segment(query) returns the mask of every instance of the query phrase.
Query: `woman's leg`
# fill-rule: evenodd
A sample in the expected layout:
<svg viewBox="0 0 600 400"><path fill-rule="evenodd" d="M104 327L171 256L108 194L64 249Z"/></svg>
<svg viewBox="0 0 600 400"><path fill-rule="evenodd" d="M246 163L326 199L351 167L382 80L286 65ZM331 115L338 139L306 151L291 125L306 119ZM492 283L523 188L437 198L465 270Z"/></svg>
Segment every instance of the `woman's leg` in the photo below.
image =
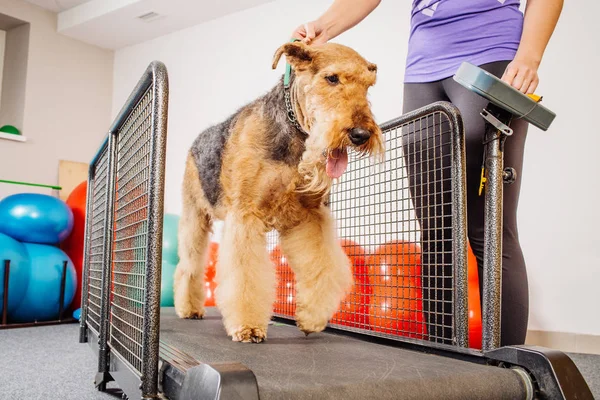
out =
<svg viewBox="0 0 600 400"><path fill-rule="evenodd" d="M441 343L451 344L453 335L452 328L453 302L451 181L451 139L447 120L438 115L425 117L405 127L403 133L403 151L411 196L420 228L421 238L422 286L423 306L427 327L427 334L430 341ZM404 84L404 114L438 101L448 101L440 81L422 84Z"/></svg>
<svg viewBox="0 0 600 400"><path fill-rule="evenodd" d="M501 324L501 345L524 344L528 322L528 286L525 262L519 242L517 224L517 211L523 163L523 156L528 124L523 120L514 120L511 125L514 134L506 140L504 151L505 166L515 168L518 177L514 183L504 186L503 211L502 295ZM468 234L470 243L478 262L481 289L483 260L484 214L484 196L478 195L483 154L484 119L479 115L488 103L484 98L472 92L455 82L451 77L443 81L443 86L450 101L458 107L464 122L466 135L467 193ZM498 77L502 75L509 61L491 63L480 67Z"/></svg>

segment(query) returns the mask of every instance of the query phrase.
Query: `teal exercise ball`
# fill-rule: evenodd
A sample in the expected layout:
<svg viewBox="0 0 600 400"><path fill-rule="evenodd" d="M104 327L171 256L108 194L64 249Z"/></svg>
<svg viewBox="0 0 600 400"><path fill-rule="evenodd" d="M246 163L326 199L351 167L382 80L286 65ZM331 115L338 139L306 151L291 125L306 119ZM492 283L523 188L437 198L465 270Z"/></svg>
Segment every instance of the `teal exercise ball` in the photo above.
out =
<svg viewBox="0 0 600 400"><path fill-rule="evenodd" d="M163 220L163 232L162 255L162 259L176 265L179 261L178 252L178 226L180 217L178 215L170 214L165 214Z"/></svg>
<svg viewBox="0 0 600 400"><path fill-rule="evenodd" d="M31 268L31 273L28 287L20 304L8 315L10 320L16 322L26 322L56 320L59 315L59 308L61 281L63 269L63 262L67 261L65 286L63 306L63 310L67 310L73 299L77 285L76 273L73 263L63 251L56 247L46 245L23 243L29 256Z"/></svg>
<svg viewBox="0 0 600 400"><path fill-rule="evenodd" d="M160 303L161 307L174 307L174 290L173 286L174 282L174 276L176 265L164 260L163 260L162 264L161 281L161 301Z"/></svg>
<svg viewBox="0 0 600 400"><path fill-rule="evenodd" d="M0 232L22 242L45 244L58 244L69 236L73 228L74 220L72 211L64 201L49 195L30 193L22 193L9 196L0 201Z"/></svg>
<svg viewBox="0 0 600 400"><path fill-rule="evenodd" d="M27 250L23 244L4 234L0 233L0 315L3 311L4 286L5 260L9 260L8 297L8 303L7 312L13 311L21 302L24 296L28 286L30 278L30 260Z"/></svg>

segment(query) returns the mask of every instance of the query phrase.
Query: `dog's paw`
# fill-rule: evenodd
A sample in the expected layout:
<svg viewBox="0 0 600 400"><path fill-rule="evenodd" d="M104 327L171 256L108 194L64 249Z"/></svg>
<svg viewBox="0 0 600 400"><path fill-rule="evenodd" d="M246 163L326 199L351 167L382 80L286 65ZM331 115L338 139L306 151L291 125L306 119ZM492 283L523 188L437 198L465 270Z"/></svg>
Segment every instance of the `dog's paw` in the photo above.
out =
<svg viewBox="0 0 600 400"><path fill-rule="evenodd" d="M176 313L180 318L185 319L203 319L205 312L204 308L197 309L187 308L180 308L176 307L175 309Z"/></svg>
<svg viewBox="0 0 600 400"><path fill-rule="evenodd" d="M312 333L315 333L320 332L325 329L325 328L327 324L326 323L322 324L323 323L315 324L308 324L301 322L298 321L297 324L298 328L307 336Z"/></svg>
<svg viewBox="0 0 600 400"><path fill-rule="evenodd" d="M231 334L232 340L236 342L251 343L260 343L267 339L267 332L266 328L255 328L246 326L242 326Z"/></svg>
<svg viewBox="0 0 600 400"><path fill-rule="evenodd" d="M324 318L316 318L308 313L301 309L297 309L296 318L296 323L299 329L307 335L307 336L311 333L315 333L320 332L325 329L328 319Z"/></svg>

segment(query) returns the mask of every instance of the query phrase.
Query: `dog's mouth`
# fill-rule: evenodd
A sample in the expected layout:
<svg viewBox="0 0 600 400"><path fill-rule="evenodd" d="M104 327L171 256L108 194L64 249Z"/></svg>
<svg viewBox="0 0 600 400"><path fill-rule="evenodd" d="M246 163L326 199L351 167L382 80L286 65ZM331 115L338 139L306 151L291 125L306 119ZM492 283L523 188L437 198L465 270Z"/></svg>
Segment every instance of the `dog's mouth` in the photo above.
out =
<svg viewBox="0 0 600 400"><path fill-rule="evenodd" d="M347 168L348 164L348 154L346 149L337 148L332 150L328 151L327 155L326 164L326 172L329 177L333 179L338 179L344 173Z"/></svg>

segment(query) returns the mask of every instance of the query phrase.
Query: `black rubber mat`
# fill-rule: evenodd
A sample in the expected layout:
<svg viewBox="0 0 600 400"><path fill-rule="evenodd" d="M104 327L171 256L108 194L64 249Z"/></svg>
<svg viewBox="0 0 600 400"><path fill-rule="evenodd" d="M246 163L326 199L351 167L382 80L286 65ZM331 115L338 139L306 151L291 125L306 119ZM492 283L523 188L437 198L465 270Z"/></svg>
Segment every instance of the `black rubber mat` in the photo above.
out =
<svg viewBox="0 0 600 400"><path fill-rule="evenodd" d="M204 320L182 320L177 318L172 308L163 308L161 312L161 340L203 363L239 362L251 369L257 377L261 399L450 399L523 399L524 388L518 376L509 370L367 342L342 335L327 333L314 334L307 337L294 326L276 324L269 327L268 340L260 344L235 343L226 335L219 314L215 309L210 309Z"/></svg>

